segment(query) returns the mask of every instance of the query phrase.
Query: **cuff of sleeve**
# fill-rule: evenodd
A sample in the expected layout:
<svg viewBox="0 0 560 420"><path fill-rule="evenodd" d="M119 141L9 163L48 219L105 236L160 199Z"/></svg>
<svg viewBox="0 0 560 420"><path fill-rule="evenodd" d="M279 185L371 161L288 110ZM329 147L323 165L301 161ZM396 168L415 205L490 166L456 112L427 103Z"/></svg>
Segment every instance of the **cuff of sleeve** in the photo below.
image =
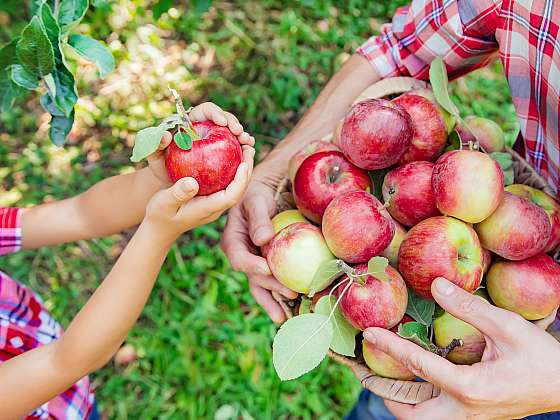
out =
<svg viewBox="0 0 560 420"><path fill-rule="evenodd" d="M364 57L374 68L374 69L378 74L381 79L385 78L399 76L400 74L399 70L392 55L392 49L388 48L383 44L382 35L376 36L370 38L356 50L356 53Z"/></svg>
<svg viewBox="0 0 560 420"><path fill-rule="evenodd" d="M21 247L21 239L22 235L21 222L22 209L18 208L0 208L0 256L18 251Z"/></svg>

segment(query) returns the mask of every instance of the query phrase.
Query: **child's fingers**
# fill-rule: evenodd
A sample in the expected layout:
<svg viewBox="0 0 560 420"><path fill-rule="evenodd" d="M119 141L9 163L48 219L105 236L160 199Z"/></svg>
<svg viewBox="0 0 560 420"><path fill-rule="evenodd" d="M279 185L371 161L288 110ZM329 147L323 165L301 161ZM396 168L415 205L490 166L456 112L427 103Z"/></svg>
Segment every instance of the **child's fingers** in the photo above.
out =
<svg viewBox="0 0 560 420"><path fill-rule="evenodd" d="M161 192L161 198L158 200L160 205L164 207L176 210L183 204L192 198L197 194L199 187L197 181L193 178L186 177L179 180L169 188Z"/></svg>
<svg viewBox="0 0 560 420"><path fill-rule="evenodd" d="M248 145L244 145L243 147L242 145L243 158L243 162L247 163L247 164L249 168L249 179L252 175L252 172L254 167L254 163L255 149L252 147Z"/></svg>
<svg viewBox="0 0 560 420"><path fill-rule="evenodd" d="M231 113L230 112L222 111L226 118L228 127L233 134L237 136L241 135L243 132L243 127L239 121L236 116L235 116Z"/></svg>
<svg viewBox="0 0 560 420"><path fill-rule="evenodd" d="M162 137L158 150L163 150L169 146L173 138L170 132L169 131L165 131Z"/></svg>
<svg viewBox="0 0 560 420"><path fill-rule="evenodd" d="M240 144L245 145L254 146L255 142L255 140L253 136L246 132L243 132L242 134L238 136L238 137Z"/></svg>
<svg viewBox="0 0 560 420"><path fill-rule="evenodd" d="M193 121L200 121L211 120L216 124L222 126L226 126L228 122L223 110L218 106L211 102L207 102L194 107L189 116Z"/></svg>

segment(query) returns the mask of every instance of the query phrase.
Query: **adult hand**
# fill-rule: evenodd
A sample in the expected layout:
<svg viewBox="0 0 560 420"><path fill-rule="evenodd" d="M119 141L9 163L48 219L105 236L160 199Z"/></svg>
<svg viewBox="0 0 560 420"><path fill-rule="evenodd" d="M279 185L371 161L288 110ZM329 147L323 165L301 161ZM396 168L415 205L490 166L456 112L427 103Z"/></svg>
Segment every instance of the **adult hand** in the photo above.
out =
<svg viewBox="0 0 560 420"><path fill-rule="evenodd" d="M418 376L440 387L441 393L438 397L416 405L410 405L386 401L387 408L399 419L429 420L450 419L476 419L519 418L534 414L560 410L560 344L552 336L516 314L496 307L470 294L441 277L432 283L432 294L436 300L446 311L472 325L485 334L486 346L481 362L468 366L455 365L445 359L427 351L387 330L376 328L367 329L363 334L366 339L401 362Z"/></svg>
<svg viewBox="0 0 560 420"><path fill-rule="evenodd" d="M222 239L222 248L228 257L234 270L245 272L248 277L250 290L257 303L262 306L274 322L280 323L286 319L281 307L273 297L271 292L275 291L289 298L294 298L298 295L280 283L273 277L266 260L259 254L259 247L269 242L274 235L271 218L276 212L274 198L276 181L274 165L274 161L265 161L256 168L253 178L243 201L229 212L227 224Z"/></svg>

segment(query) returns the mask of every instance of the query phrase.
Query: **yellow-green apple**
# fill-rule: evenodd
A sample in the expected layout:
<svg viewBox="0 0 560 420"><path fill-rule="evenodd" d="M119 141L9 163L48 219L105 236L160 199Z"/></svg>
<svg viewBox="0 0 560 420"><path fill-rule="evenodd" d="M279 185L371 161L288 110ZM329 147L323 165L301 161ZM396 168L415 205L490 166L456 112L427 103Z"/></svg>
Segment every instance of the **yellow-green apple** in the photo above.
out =
<svg viewBox="0 0 560 420"><path fill-rule="evenodd" d="M355 327L363 331L367 328L372 327L391 328L398 324L405 314L408 298L406 285L398 271L390 266L386 267L385 272L387 279L383 280L367 273L368 269L367 264L360 264L354 267L354 276L365 275L359 278L363 285L355 281L348 287L344 281L349 279L347 274L340 281L344 283L335 290L340 301L339 308L347 320Z"/></svg>
<svg viewBox="0 0 560 420"><path fill-rule="evenodd" d="M548 216L543 209L530 201L508 192L504 192L502 201L494 212L486 219L474 226L483 247L506 259L513 260L522 260L543 252L546 248L551 236L551 224Z"/></svg>
<svg viewBox="0 0 560 420"><path fill-rule="evenodd" d="M488 250L483 248L482 250L483 254L482 265L483 269L483 273L486 274L491 265L492 261L492 253Z"/></svg>
<svg viewBox="0 0 560 420"><path fill-rule="evenodd" d="M460 135L462 142L466 143L470 141L475 141L478 139L480 145L486 153L499 152L503 151L505 147L505 137L503 132L499 125L493 121L482 117L472 116L467 116L464 120L467 128L459 124L456 128L456 130Z"/></svg>
<svg viewBox="0 0 560 420"><path fill-rule="evenodd" d="M470 365L478 362L481 360L486 344L485 338L481 332L471 325L455 317L448 312L442 311L442 314L436 317L433 322L434 340L436 345L443 348L447 347L454 339L458 339L462 340L462 345L454 348L446 357L455 364ZM482 299L487 300L482 293L474 292Z"/></svg>
<svg viewBox="0 0 560 420"><path fill-rule="evenodd" d="M320 140L316 140L309 143L293 155L289 162L288 172L288 176L289 180L293 183L296 173L299 167L306 158L311 155L315 153L323 151L340 150L334 143L327 141Z"/></svg>
<svg viewBox="0 0 560 420"><path fill-rule="evenodd" d="M384 179L382 189L383 198L387 209L393 218L408 227L413 226L425 219L441 214L436 206L435 200L432 189L432 175L434 164L426 161L415 161L396 168L387 173Z"/></svg>
<svg viewBox="0 0 560 420"><path fill-rule="evenodd" d="M416 376L401 363L385 352L379 349L366 340L363 340L362 345L362 353L366 364L376 375L393 379L402 380L413 380ZM392 331L397 332L398 326L408 322L415 321L406 314L396 327L391 328Z"/></svg>
<svg viewBox="0 0 560 420"><path fill-rule="evenodd" d="M498 261L493 264L486 276L487 289L490 297L496 306L515 312L529 320L538 320L547 316L560 305L560 267L552 258L545 254L540 254L521 261Z"/></svg>
<svg viewBox="0 0 560 420"><path fill-rule="evenodd" d="M548 215L551 225L552 230L550 239L544 251L545 252L550 252L556 249L560 244L560 204L551 196L535 188L521 184L511 184L505 188L505 191L509 192L526 199L541 207Z"/></svg>
<svg viewBox="0 0 560 420"><path fill-rule="evenodd" d="M398 162L401 157L408 148L413 134L412 122L409 114L399 105L385 99L367 99L354 105L349 112L344 121L340 136L340 146L346 157L357 166L363 169L370 170L380 169L389 167Z"/></svg>
<svg viewBox="0 0 560 420"><path fill-rule="evenodd" d="M467 224L457 219L443 216L438 216L424 220L409 230L400 248L399 255L399 269L409 287L422 297L431 298L431 284L436 277L444 277L458 286L469 292L474 292L480 284L483 275L482 262L482 249L478 238L474 230Z"/></svg>
<svg viewBox="0 0 560 420"><path fill-rule="evenodd" d="M290 210L286 210L275 215L271 220L274 232L276 234L285 227L298 222L309 222L298 210L292 209ZM262 257L266 258L270 242L260 247Z"/></svg>
<svg viewBox="0 0 560 420"><path fill-rule="evenodd" d="M334 258L327 245L319 228L309 223L301 222L296 222L279 231L274 237L269 244L266 258L269 266L275 278L291 290L308 295L311 282L319 266L323 263ZM318 285L317 290L321 290L330 284Z"/></svg>
<svg viewBox="0 0 560 420"><path fill-rule="evenodd" d="M487 218L498 206L502 198L504 186L504 179L502 171L498 163L485 153L469 150L454 150L445 153L437 160L433 170L432 185L437 207L442 214L455 217L469 223L478 223Z"/></svg>
<svg viewBox="0 0 560 420"><path fill-rule="evenodd" d="M400 224L394 220L395 228L395 232L391 241L389 245L380 255L387 258L390 265L397 269L398 266L398 254L400 246L405 237L407 232L405 228Z"/></svg>
<svg viewBox="0 0 560 420"><path fill-rule="evenodd" d="M448 136L447 127L443 115L435 104L430 100L422 96L411 94L404 94L392 101L402 106L409 114L411 118L413 130L413 134L410 147L405 152L399 160L401 164L414 161L435 161L443 151L446 145Z"/></svg>
<svg viewBox="0 0 560 420"><path fill-rule="evenodd" d="M395 231L395 224L381 203L372 195L364 191L354 191L340 194L329 204L323 216L322 229L326 242L333 253L339 258L350 263L363 263L384 251L391 242Z"/></svg>
<svg viewBox="0 0 560 420"><path fill-rule="evenodd" d="M196 179L199 186L198 195L208 195L226 188L234 178L237 169L241 162L242 152L239 140L227 127L217 125L210 121L193 122L193 128L199 138L194 140L189 150L184 150L177 145L175 139L178 133L174 133L174 140L165 150L165 164L167 172L173 183L184 177L192 177Z"/></svg>
<svg viewBox="0 0 560 420"><path fill-rule="evenodd" d="M434 95L432 90L429 88L417 88L419 89L414 89L403 94L406 95L416 95L421 96L433 102L436 106L442 115L444 119L446 126L448 135L454 129L455 125L455 117L442 108L437 102Z"/></svg>
<svg viewBox="0 0 560 420"><path fill-rule="evenodd" d="M311 221L320 224L325 210L329 203L340 194L351 191L365 191L370 192L372 188L372 183L368 173L354 165L344 157L343 153L339 151L325 151L312 154L303 161L296 173L293 185L293 193L296 204L301 213Z"/></svg>

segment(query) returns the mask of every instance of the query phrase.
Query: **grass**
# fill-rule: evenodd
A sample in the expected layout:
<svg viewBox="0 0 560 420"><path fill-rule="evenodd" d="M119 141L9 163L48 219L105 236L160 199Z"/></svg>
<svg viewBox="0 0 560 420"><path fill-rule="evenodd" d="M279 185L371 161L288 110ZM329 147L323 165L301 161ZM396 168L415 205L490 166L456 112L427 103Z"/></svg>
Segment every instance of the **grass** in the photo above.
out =
<svg viewBox="0 0 560 420"><path fill-rule="evenodd" d="M79 31L104 38L117 57L118 69L104 80L99 80L93 67L76 58L74 65L80 67L78 85L81 96L73 138L63 150L52 146L46 139L45 117L33 97L11 112L0 116L0 205L26 205L74 195L107 176L132 170L128 157L135 132L165 116L173 109L165 87L171 83L192 103L210 99L239 116L249 130L257 135L261 149L283 137L301 116L336 69L361 42L379 28L404 1L378 2L363 1L216 1L209 11L201 16L179 5L156 21L148 10L154 4L144 0L117 0L109 7L89 11ZM143 316L126 340L138 350L140 359L123 369L110 364L93 375L101 410L113 419L141 418L280 419L340 418L350 409L361 387L346 369L325 360L318 369L298 380L282 383L276 377L271 360L271 341L276 329L250 297L244 275L233 272L217 246L225 220L186 233L170 253ZM2 259L2 269L39 292L54 315L66 326L110 268L126 243L126 234L103 239L20 253ZM498 63L453 83L452 92L464 114L473 113L494 119L502 125L510 142L515 136L517 126L506 83ZM0 40L19 24L16 9L0 16L11 21L0 32Z"/></svg>

